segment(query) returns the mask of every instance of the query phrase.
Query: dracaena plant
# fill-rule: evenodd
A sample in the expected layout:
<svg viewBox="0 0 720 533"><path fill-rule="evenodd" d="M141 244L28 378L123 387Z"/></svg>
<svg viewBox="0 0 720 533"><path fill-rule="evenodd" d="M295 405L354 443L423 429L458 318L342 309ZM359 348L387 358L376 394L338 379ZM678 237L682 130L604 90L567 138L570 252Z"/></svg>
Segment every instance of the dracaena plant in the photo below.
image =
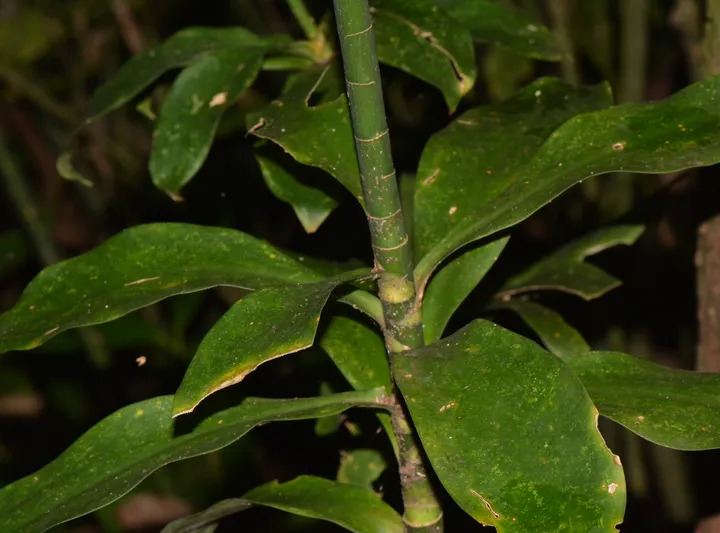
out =
<svg viewBox="0 0 720 533"><path fill-rule="evenodd" d="M168 532L214 531L220 518L259 505L333 522L354 532L443 532L443 492L475 520L503 532L612 532L624 517L626 486L621 459L609 450L597 428L599 414L655 443L684 451L720 448L720 376L669 369L621 353L595 352L558 313L524 296L535 290L561 290L592 300L618 285L617 279L583 260L609 246L632 244L643 231L637 226L610 226L573 242L507 280L474 321L446 335L451 316L497 260L518 224L582 179L610 172L666 173L720 162L720 78L698 82L663 101L613 106L609 85L575 87L553 78L540 78L501 103L467 110L431 138L422 152L411 196L401 203L384 107L379 62L399 68L438 88L452 114L476 81L475 41L493 41L530 57L558 60L548 29L489 0L336 0L324 24L317 25L299 0L288 1L307 38L261 37L240 28L188 28L134 59L93 95L87 123L131 100L168 69L183 67L159 109L149 167L153 182L175 199L204 162L221 116L253 82L261 69L292 70L280 98L248 116L247 129L261 143L277 144L300 163L327 171L362 205L369 227L374 265L349 271L328 262L301 257L234 229L175 223L150 224L127 229L88 253L45 269L31 282L16 305L0 317L0 350L31 350L64 330L107 322L171 296L227 285L250 290L206 333L176 393L132 404L105 418L45 468L0 490L0 529L5 533L38 533L114 502L163 465L226 447L261 423L327 417L355 407L375 410L395 452L404 506L398 513L368 486L310 476L264 485L167 526ZM355 390L302 399L247 398L236 406L197 421L188 432L175 425L209 395L243 380L261 364L314 346L324 349ZM269 190L293 207L307 232L313 232L337 206L336 197L291 175L277 160L257 154ZM537 334L544 346L480 317L494 308L515 311ZM343 72L346 92L332 93ZM331 315L345 304L347 312Z"/></svg>

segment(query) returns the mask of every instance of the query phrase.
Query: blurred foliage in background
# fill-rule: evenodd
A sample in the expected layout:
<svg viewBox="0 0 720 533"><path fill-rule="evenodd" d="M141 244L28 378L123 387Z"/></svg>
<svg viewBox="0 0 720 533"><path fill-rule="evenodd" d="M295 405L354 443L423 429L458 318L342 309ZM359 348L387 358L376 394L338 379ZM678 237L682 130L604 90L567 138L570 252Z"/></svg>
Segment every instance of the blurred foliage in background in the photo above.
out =
<svg viewBox="0 0 720 533"><path fill-rule="evenodd" d="M182 193L188 201L176 202L152 185L148 173L154 103L169 89L162 81L137 108L123 107L72 136L91 93L129 58L184 27L242 25L260 35L301 32L281 0L236 0L152 2L143 0L0 0L0 173L19 175L31 194L13 203L4 190L0 195L0 310L9 309L40 267L89 250L124 227L155 221L179 221L235 227L293 251L352 261L351 250L369 249L366 223L357 203L344 201L314 233L308 235L290 206L274 197L263 178L245 134L245 116L278 97L288 74L266 70L222 120L206 165ZM665 176L615 175L588 180L522 224L495 271L509 272L604 223L641 223L650 227L635 247L605 252L592 260L625 282L623 287L590 304L559 293L546 296L596 348L624 351L675 367L693 368L696 353L695 232L701 222L720 211L715 167ZM0 361L0 486L40 468L102 417L133 401L174 392L201 337L241 294L226 288L173 298L91 330L65 332L35 351L6 354ZM593 83L609 79L619 102L661 99L701 77L704 61L713 54L700 45L705 30L704 5L698 0L504 0L552 28L563 58L559 64L530 59L492 45L478 46L482 79L460 104L461 109L506 98L525 83L542 74L559 75L572 82ZM221 452L165 467L120 501L87 518L55 530L70 532L154 531L172 519L272 479L307 473L331 477L349 465L336 449L389 448L381 435L359 431L355 420L334 419L263 427ZM624 457L631 501L624 531L692 531L701 518L720 512L715 480L720 471L719 452L687 454L652 446L609 423L603 427L610 446ZM425 141L450 122L440 91L400 71L383 66L386 101L398 173L411 177ZM261 394L288 397L318 394L316 375L323 376L323 392L343 389L343 379L323 353L311 350L260 368L237 390L225 391L208 403L255 393L256 384L265 383ZM333 531L334 526L256 509L243 517L245 530ZM76 168L93 186L59 177L55 161L72 144ZM487 295L477 294L464 303L456 319L459 325L475 315L472 304ZM497 319L532 336L513 315L498 314ZM316 14L326 13L329 1L307 2ZM357 460L384 461L359 454ZM383 473L374 486L383 491ZM230 522L219 531L234 531ZM265 147L277 157L279 148Z"/></svg>

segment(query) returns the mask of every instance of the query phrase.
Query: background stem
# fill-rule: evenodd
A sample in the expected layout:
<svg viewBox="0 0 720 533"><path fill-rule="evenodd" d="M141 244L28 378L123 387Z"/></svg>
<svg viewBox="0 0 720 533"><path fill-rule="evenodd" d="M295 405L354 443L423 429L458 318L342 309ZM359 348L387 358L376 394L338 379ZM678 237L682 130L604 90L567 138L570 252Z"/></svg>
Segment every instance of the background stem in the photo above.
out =
<svg viewBox="0 0 720 533"><path fill-rule="evenodd" d="M385 325L383 332L387 349L392 360L404 351L422 346L423 340L420 300L416 298L413 276L413 264L408 235L405 228L395 170L393 164L371 18L367 0L334 0L335 12L345 70L345 75L357 155L365 200ZM400 448L400 475L405 509L403 517L409 531L442 532L442 511L427 478L420 451L400 398L396 393L397 403L393 411L393 426Z"/></svg>
<svg viewBox="0 0 720 533"><path fill-rule="evenodd" d="M309 41L313 41L318 38L319 32L314 20L308 11L302 0L288 0L288 4L295 18Z"/></svg>

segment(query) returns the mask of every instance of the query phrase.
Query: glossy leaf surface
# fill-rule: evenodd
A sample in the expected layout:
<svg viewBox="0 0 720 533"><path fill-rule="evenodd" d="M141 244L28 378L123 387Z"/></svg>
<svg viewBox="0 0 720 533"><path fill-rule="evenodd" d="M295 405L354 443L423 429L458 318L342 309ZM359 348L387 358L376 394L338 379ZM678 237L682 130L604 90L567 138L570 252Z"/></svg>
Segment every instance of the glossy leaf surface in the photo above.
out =
<svg viewBox="0 0 720 533"><path fill-rule="evenodd" d="M426 289L423 302L423 322L425 343L430 344L440 338L452 315L482 279L498 258L510 238L505 237L463 252L440 269L432 278Z"/></svg>
<svg viewBox="0 0 720 533"><path fill-rule="evenodd" d="M456 108L461 98L473 87L477 74L476 70L473 44L469 29L459 27L456 20L430 0L375 0L370 3L373 19L373 28L379 61L400 69L437 87L442 93L451 111Z"/></svg>
<svg viewBox="0 0 720 533"><path fill-rule="evenodd" d="M622 467L606 446L596 426L597 412L579 380L564 362L531 341L486 321L476 321L446 339L394 359L393 371L429 459L441 482L458 504L479 522L495 526L499 532L574 531L611 533L622 519L625 505L625 485Z"/></svg>
<svg viewBox="0 0 720 533"><path fill-rule="evenodd" d="M538 59L550 61L558 61L561 57L560 51L549 29L518 11L512 9L502 2L497 0L433 0L436 4L443 7L463 26L471 31L473 36L477 41L497 44L507 48L519 54Z"/></svg>
<svg viewBox="0 0 720 533"><path fill-rule="evenodd" d="M493 303L490 309L508 309L519 315L523 320L538 336L548 350L561 357L590 351L590 347L578 331L565 321L563 317L555 311L538 303L517 299L510 299Z"/></svg>
<svg viewBox="0 0 720 533"><path fill-rule="evenodd" d="M720 374L694 372L669 368L628 355L614 352L592 352L568 356L564 359L580 378L600 413L650 441L667 447L684 450L703 450L720 448Z"/></svg>
<svg viewBox="0 0 720 533"><path fill-rule="evenodd" d="M337 481L355 485L366 488L372 488L372 484L378 479L387 466L387 465L381 453L374 449L358 449L347 452L342 452L339 469L337 475Z"/></svg>
<svg viewBox="0 0 720 533"><path fill-rule="evenodd" d="M0 523L3 533L39 533L53 526L93 511L118 499L157 469L172 462L212 452L231 444L257 425L275 421L308 419L340 412L354 406L376 406L383 397L383 389L346 393L328 397L285 400L248 398L242 404L204 419L188 433L179 434L172 419L172 396L164 396L124 407L94 426L53 462L35 473L0 490Z"/></svg>
<svg viewBox="0 0 720 533"><path fill-rule="evenodd" d="M154 133L149 169L154 184L174 197L179 197L179 191L198 171L207 157L219 122L225 110L252 84L260 69L263 57L263 48L248 48L243 50L223 51L210 54L198 60L183 70L176 79L163 105Z"/></svg>
<svg viewBox="0 0 720 533"><path fill-rule="evenodd" d="M176 223L142 225L121 232L90 252L44 269L28 286L15 307L0 316L0 352L34 348L64 330L109 321L173 295L188 293L220 285L226 285L254 289L290 282L307 282L320 280L322 276L307 268L300 262L256 238L235 230Z"/></svg>
<svg viewBox="0 0 720 533"><path fill-rule="evenodd" d="M556 290L571 293L588 300L599 297L620 285L621 281L597 267L583 261L589 256L618 245L632 245L644 231L644 226L624 226L605 227L571 243L551 254L518 275L508 280L499 293L500 298L530 291L545 290Z"/></svg>
<svg viewBox="0 0 720 533"><path fill-rule="evenodd" d="M364 203L347 100L344 94L328 102L321 103L315 106L310 105L311 98L325 80L335 74L329 67L323 70L310 69L291 78L282 96L261 111L248 115L248 125L251 133L261 138L269 140L279 145L301 163L323 169L349 190L354 197L364 206Z"/></svg>
<svg viewBox="0 0 720 533"><path fill-rule="evenodd" d="M337 201L332 197L321 190L302 183L281 166L270 159L262 157L257 157L264 180L271 192L279 199L291 205L298 219L307 233L314 233L337 206Z"/></svg>
<svg viewBox="0 0 720 533"><path fill-rule="evenodd" d="M474 108L464 113L447 127L432 137L424 149L417 174L415 201L415 252L418 259L443 240L451 229L463 226L472 215L493 213L492 201L517 178L515 173L542 145L555 129L577 114L607 107L611 102L610 90L603 85L590 88L576 89L554 78L542 78L524 88L512 98L500 104Z"/></svg>
<svg viewBox="0 0 720 533"><path fill-rule="evenodd" d="M173 416L190 412L207 396L221 389L238 383L261 364L273 359L302 350L312 345L323 308L332 291L341 283L354 280L369 274L369 270L361 270L320 282L265 288L249 294L233 305L229 311L216 323L202 341L191 363L175 396Z"/></svg>
<svg viewBox="0 0 720 533"><path fill-rule="evenodd" d="M457 212L458 221L434 248L417 265L416 278L421 284L445 257L463 245L514 225L525 219L573 185L590 176L616 171L646 173L665 173L695 167L712 165L720 161L720 138L717 134L720 121L720 76L692 85L667 99L651 103L630 103L604 110L581 115L571 119L554 132L539 149L522 154L528 157L519 158L520 149L515 149L514 158L524 162L507 174L507 187L488 204L479 201L470 213ZM429 175L420 173L421 181Z"/></svg>
<svg viewBox="0 0 720 533"><path fill-rule="evenodd" d="M86 122L93 120L123 105L136 96L165 72L188 64L211 52L254 49L261 55L270 45L284 41L284 39L269 40L256 35L240 27L225 28L194 27L181 30L157 47L148 50L128 61L113 78L98 89L92 96L87 114Z"/></svg>
<svg viewBox="0 0 720 533"><path fill-rule="evenodd" d="M301 476L287 483L272 482L252 490L245 494L244 498L256 504L267 506L307 517L329 521L355 533L401 533L405 530L402 519L395 511L370 489L310 476Z"/></svg>

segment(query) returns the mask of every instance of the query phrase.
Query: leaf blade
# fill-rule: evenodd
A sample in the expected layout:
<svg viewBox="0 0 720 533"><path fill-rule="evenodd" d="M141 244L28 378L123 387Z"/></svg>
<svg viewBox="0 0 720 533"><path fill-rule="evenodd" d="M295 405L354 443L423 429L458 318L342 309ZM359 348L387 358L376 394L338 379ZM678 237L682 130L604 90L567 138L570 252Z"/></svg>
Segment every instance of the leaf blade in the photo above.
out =
<svg viewBox="0 0 720 533"><path fill-rule="evenodd" d="M173 295L189 293L220 285L227 285L253 289L290 282L315 281L323 278L300 262L256 238L235 230L177 223L140 225L121 232L90 252L44 269L28 286L17 304L9 311L0 316L0 351L31 349L65 330L109 321Z"/></svg>
<svg viewBox="0 0 720 533"><path fill-rule="evenodd" d="M382 388L370 391L343 393L328 397L283 400L248 398L242 404L206 418L189 433L180 436L176 435L172 418L172 396L159 397L127 406L112 414L86 433L54 461L37 472L0 490L0 523L6 533L42 532L53 526L93 511L116 500L137 485L153 471L171 462L215 451L234 442L260 423L276 421L309 419L340 412L352 406L380 407L379 401L384 395Z"/></svg>
<svg viewBox="0 0 720 533"><path fill-rule="evenodd" d="M206 55L184 69L176 79L164 103L155 129L149 165L150 174L155 185L173 197L178 197L180 190L198 171L207 157L218 125L223 113L252 83L261 69L264 49L248 48L243 50L221 51Z"/></svg>
<svg viewBox="0 0 720 533"><path fill-rule="evenodd" d="M201 343L175 395L173 417L191 412L201 401L211 394L241 381L260 365L270 360L305 349L312 345L323 308L332 291L342 283L369 276L370 270L364 269L319 282L265 288L249 294L235 304L211 329Z"/></svg>
<svg viewBox="0 0 720 533"><path fill-rule="evenodd" d="M720 448L720 375L713 373L703 373L669 368L628 355L615 352L592 352L567 355L564 359L581 380L601 414L615 421L649 441L668 447L683 450L703 450Z"/></svg>
<svg viewBox="0 0 720 533"><path fill-rule="evenodd" d="M394 360L393 372L434 470L449 493L461 507L478 521L495 526L499 532L569 530L610 533L622 519L625 502L625 484L622 468L605 444L596 427L597 413L581 383L564 363L532 342L486 321L475 321L462 330L438 343L413 351Z"/></svg>

